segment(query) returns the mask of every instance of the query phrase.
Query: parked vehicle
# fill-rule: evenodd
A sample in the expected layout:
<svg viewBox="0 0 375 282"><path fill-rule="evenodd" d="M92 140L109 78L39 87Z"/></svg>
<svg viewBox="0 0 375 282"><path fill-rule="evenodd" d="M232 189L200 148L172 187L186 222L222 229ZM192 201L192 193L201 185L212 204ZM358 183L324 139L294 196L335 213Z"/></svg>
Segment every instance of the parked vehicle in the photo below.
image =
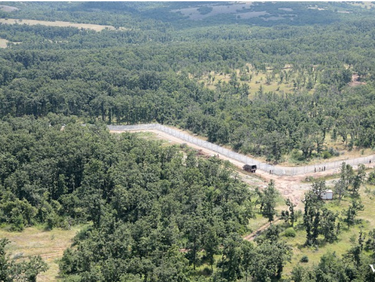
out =
<svg viewBox="0 0 375 282"><path fill-rule="evenodd" d="M243 169L248 172L255 173L257 168L257 166L255 165L251 165L247 164L243 166Z"/></svg>

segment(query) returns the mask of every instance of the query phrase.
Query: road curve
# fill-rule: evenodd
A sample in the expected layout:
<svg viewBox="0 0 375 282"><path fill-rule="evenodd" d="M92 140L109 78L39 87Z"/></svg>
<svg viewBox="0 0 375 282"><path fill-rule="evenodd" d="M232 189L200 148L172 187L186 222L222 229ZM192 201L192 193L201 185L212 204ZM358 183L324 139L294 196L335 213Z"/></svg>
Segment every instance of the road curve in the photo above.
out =
<svg viewBox="0 0 375 282"><path fill-rule="evenodd" d="M200 148L204 148L214 154L218 154L222 157L224 156L230 159L238 162L237 166L244 164L255 164L262 171L268 174L272 174L280 176L292 176L309 174L335 170L339 169L343 161L355 167L359 164L370 164L375 162L375 155L365 157L343 160L299 167L290 167L274 166L235 152L215 144L200 139L180 130L154 123L155 124L120 125L108 125L109 131L118 133L128 131L157 131L168 135L178 143L187 143L192 144Z"/></svg>

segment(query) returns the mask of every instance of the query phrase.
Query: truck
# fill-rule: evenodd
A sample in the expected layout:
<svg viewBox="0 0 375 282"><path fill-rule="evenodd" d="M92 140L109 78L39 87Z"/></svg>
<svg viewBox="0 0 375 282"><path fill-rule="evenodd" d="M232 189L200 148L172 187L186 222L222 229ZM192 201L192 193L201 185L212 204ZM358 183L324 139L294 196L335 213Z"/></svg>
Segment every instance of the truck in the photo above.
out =
<svg viewBox="0 0 375 282"><path fill-rule="evenodd" d="M257 166L255 165L246 164L243 166L243 170L247 171L248 172L255 173L257 168Z"/></svg>

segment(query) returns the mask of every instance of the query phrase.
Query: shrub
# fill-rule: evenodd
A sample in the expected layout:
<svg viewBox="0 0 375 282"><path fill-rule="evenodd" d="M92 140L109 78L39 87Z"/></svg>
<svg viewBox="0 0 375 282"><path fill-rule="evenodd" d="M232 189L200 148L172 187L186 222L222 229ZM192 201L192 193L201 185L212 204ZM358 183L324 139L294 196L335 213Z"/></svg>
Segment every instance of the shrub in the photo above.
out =
<svg viewBox="0 0 375 282"><path fill-rule="evenodd" d="M330 147L328 151L332 156L339 156L340 155L339 151L335 150L334 148Z"/></svg>
<svg viewBox="0 0 375 282"><path fill-rule="evenodd" d="M300 259L300 262L305 263L307 263L309 261L308 256L305 255L301 257L303 258Z"/></svg>
<svg viewBox="0 0 375 282"><path fill-rule="evenodd" d="M323 151L322 154L323 159L327 159L332 157L332 155L327 151Z"/></svg>
<svg viewBox="0 0 375 282"><path fill-rule="evenodd" d="M304 161L305 159L302 153L298 150L294 149L291 154L291 158L296 161Z"/></svg>
<svg viewBox="0 0 375 282"><path fill-rule="evenodd" d="M370 184L375 185L375 172L370 172L368 176L367 182Z"/></svg>
<svg viewBox="0 0 375 282"><path fill-rule="evenodd" d="M296 233L294 229L291 227L289 228L287 228L284 233L284 236L287 237L296 237Z"/></svg>

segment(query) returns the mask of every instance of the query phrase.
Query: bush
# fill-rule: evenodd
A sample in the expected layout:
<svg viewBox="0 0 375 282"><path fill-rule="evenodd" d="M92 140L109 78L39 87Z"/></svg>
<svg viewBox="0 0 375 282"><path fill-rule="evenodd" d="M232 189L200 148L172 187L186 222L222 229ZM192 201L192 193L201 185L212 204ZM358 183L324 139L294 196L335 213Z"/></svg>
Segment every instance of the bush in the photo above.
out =
<svg viewBox="0 0 375 282"><path fill-rule="evenodd" d="M203 275L208 276L212 274L212 270L210 268L206 267L205 267L202 272Z"/></svg>
<svg viewBox="0 0 375 282"><path fill-rule="evenodd" d="M304 161L305 159L302 153L298 150L294 149L292 152L291 157L293 160L298 161Z"/></svg>
<svg viewBox="0 0 375 282"><path fill-rule="evenodd" d="M327 159L332 157L332 155L327 151L323 151L322 154L323 159Z"/></svg>
<svg viewBox="0 0 375 282"><path fill-rule="evenodd" d="M307 263L309 261L308 256L304 255L300 260L300 262L305 263Z"/></svg>
<svg viewBox="0 0 375 282"><path fill-rule="evenodd" d="M330 147L328 151L331 156L339 156L340 155L339 151L335 150L334 148Z"/></svg>
<svg viewBox="0 0 375 282"><path fill-rule="evenodd" d="M368 176L367 182L372 185L375 185L375 172L370 172Z"/></svg>
<svg viewBox="0 0 375 282"><path fill-rule="evenodd" d="M289 228L287 228L284 233L284 236L287 237L296 237L296 231L291 227Z"/></svg>

